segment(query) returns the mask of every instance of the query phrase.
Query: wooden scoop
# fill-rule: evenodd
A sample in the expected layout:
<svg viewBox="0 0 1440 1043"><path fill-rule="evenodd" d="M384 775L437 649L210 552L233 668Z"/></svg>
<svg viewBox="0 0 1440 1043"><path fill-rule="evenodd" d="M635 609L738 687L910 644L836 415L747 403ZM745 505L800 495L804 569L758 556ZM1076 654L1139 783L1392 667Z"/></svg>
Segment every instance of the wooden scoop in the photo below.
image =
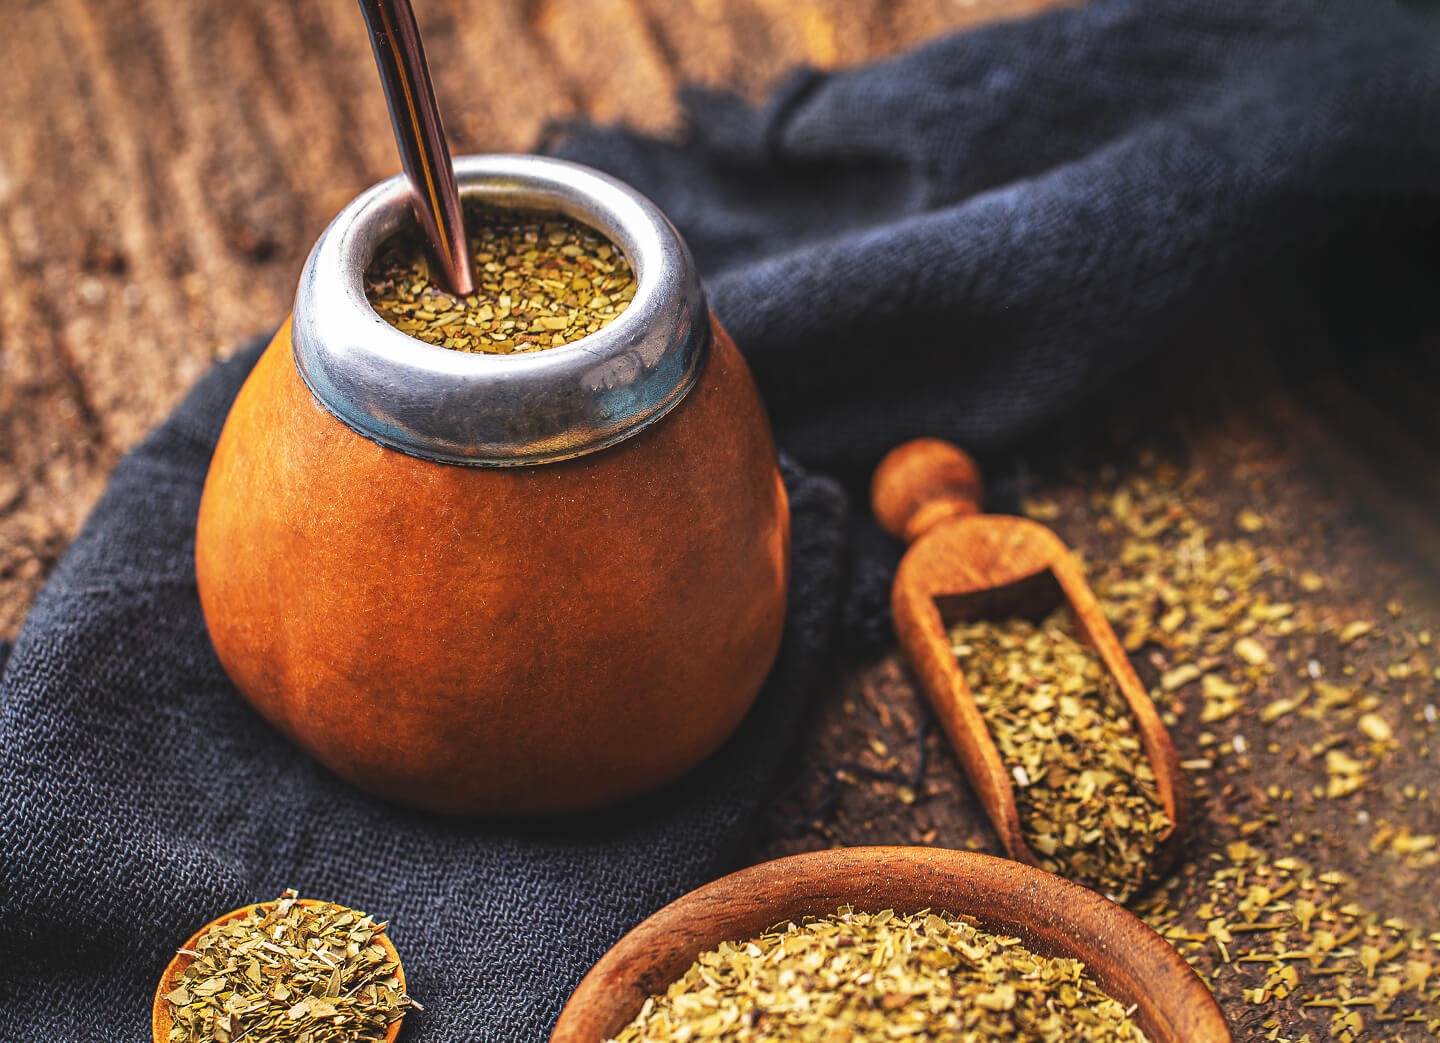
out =
<svg viewBox="0 0 1440 1043"><path fill-rule="evenodd" d="M946 625L971 619L1039 618L1067 601L1079 637L1097 652L1129 707L1156 778L1158 794L1172 825L1149 870L1153 881L1175 858L1188 821L1188 804L1176 752L1156 710L1068 548L1048 528L1024 518L979 514L982 490L979 472L971 457L945 441L925 437L900 445L882 460L873 477L871 493L873 513L887 532L909 544L892 587L894 626L925 691L1009 856L1036 867L1041 862L1023 838L1012 781L953 652Z"/></svg>
<svg viewBox="0 0 1440 1043"><path fill-rule="evenodd" d="M166 996L180 984L183 974L193 961L193 957L181 950L168 964L161 975L152 1006L152 1043L168 1043L173 1021ZM266 902L241 907L218 918L196 931L180 949L193 951L200 940L212 927L234 920L274 903ZM382 932L373 938L385 949L387 957L397 963L395 976L403 992L405 985L404 972L397 953L387 934ZM403 1017L389 1025L380 1043L395 1043L403 1021ZM299 905L320 906L330 904L308 899L299 899Z"/></svg>

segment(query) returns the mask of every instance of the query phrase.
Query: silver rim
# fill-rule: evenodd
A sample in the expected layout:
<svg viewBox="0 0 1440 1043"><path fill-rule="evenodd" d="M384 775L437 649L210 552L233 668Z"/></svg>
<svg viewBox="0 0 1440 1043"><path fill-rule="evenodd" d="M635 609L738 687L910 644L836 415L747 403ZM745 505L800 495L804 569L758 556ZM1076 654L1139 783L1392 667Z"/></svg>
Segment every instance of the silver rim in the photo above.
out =
<svg viewBox="0 0 1440 1043"><path fill-rule="evenodd" d="M303 379L326 409L362 436L413 456L444 463L478 466L514 466L568 459L615 444L657 420L677 404L696 380L710 348L708 310L694 262L675 229L652 203L621 181L578 164L526 154L458 157L454 168L462 197L508 207L558 210L603 232L622 250L638 277L635 297L620 316L599 332L563 347L505 356L464 353L430 345L401 333L374 313L363 292L363 273L381 243L412 221L408 183L398 176L370 188L346 207L320 237L305 264L297 292L291 330L295 360Z"/></svg>

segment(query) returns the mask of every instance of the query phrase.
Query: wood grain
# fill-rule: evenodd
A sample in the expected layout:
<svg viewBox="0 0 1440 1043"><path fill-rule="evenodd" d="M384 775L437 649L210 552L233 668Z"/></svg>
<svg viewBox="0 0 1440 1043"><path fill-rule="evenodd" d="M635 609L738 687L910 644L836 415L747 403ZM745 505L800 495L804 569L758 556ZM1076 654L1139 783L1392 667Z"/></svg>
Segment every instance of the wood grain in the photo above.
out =
<svg viewBox="0 0 1440 1043"><path fill-rule="evenodd" d="M979 515L980 477L972 459L942 439L917 439L893 449L877 466L871 490L875 516L889 532L910 544L894 579L892 605L896 634L982 805L1011 857L1036 867L1042 864L1024 838L1011 778L953 653L946 626L961 619L996 618L1019 615L1036 618L1065 603L1081 639L1099 655L1130 710L1156 779L1158 794L1172 825L1147 875L1151 881L1160 877L1178 854L1188 822L1188 799L1177 753L1153 703L1087 583L1082 568L1063 542L1043 525L1021 517Z"/></svg>
<svg viewBox="0 0 1440 1043"><path fill-rule="evenodd" d="M1017 862L969 852L913 847L858 847L796 855L745 869L697 889L658 911L619 941L589 972L571 996L551 1036L551 1043L598 1043L615 1035L638 1013L647 996L661 992L681 976L699 954L725 941L742 942L789 920L833 914L843 904L874 913L889 907L901 915L932 909L973 916L987 929L1017 936L1038 953L1079 958L1100 987L1119 1002L1136 1007L1134 1018L1153 1043L1229 1043L1231 1036L1224 1017L1206 987L1169 944L1122 907L1072 883Z"/></svg>
<svg viewBox="0 0 1440 1043"><path fill-rule="evenodd" d="M0 111L7 117L0 152L0 635L12 636L49 570L93 504L117 458L159 421L210 363L248 337L273 331L287 313L303 256L331 217L359 190L399 169L361 17L352 0L234 0L219 5L199 0L17 0L6 5L6 32L0 36ZM676 129L678 87L691 83L730 87L756 97L798 62L830 67L882 55L949 29L1038 9L1046 0L508 0L419 0L416 5L453 147L457 153L530 149L550 120L579 116L663 133Z"/></svg>

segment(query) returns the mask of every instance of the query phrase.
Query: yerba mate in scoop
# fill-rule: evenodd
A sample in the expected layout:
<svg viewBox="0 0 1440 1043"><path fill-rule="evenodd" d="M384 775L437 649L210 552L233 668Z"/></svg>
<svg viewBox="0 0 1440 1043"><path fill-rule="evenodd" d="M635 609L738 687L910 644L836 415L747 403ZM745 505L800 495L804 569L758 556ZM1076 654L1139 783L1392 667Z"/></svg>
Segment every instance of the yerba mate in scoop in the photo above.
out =
<svg viewBox="0 0 1440 1043"><path fill-rule="evenodd" d="M974 461L956 447L937 439L917 439L890 451L877 468L872 481L872 505L876 518L889 533L911 544L899 566L892 589L892 610L897 634L918 675L922 689L949 737L980 801L1011 857L1037 867L1045 864L1022 825L1016 790L1024 784L1006 763L955 654L948 628L979 621L1037 620L1064 606L1079 638L1103 666L1133 724L1168 825L1143 865L1135 865L1134 887L1155 879L1174 859L1188 819L1187 800L1178 758L1165 727L1086 581L1080 565L1058 537L1043 526L1028 519L980 513L981 479Z"/></svg>
<svg viewBox="0 0 1440 1043"><path fill-rule="evenodd" d="M1036 624L1023 619L970 621L950 628L952 646L978 707L1013 778L1022 832L1043 866L1124 902L1143 883L1161 842L1172 826L1156 792L1156 781L1127 706L1099 657L1075 637L1066 612L1058 611Z"/></svg>

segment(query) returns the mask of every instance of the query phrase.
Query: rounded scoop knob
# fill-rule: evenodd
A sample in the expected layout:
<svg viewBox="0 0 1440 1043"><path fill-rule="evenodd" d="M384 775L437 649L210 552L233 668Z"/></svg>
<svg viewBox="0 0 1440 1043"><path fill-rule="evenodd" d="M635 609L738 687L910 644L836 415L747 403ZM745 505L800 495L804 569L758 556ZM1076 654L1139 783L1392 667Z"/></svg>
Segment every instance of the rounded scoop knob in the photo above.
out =
<svg viewBox="0 0 1440 1043"><path fill-rule="evenodd" d="M934 438L920 438L905 443L890 451L876 468L871 485L871 506L876 519L887 532L908 544L945 518L979 513L983 495L982 481L977 465L970 456L949 442Z"/></svg>

